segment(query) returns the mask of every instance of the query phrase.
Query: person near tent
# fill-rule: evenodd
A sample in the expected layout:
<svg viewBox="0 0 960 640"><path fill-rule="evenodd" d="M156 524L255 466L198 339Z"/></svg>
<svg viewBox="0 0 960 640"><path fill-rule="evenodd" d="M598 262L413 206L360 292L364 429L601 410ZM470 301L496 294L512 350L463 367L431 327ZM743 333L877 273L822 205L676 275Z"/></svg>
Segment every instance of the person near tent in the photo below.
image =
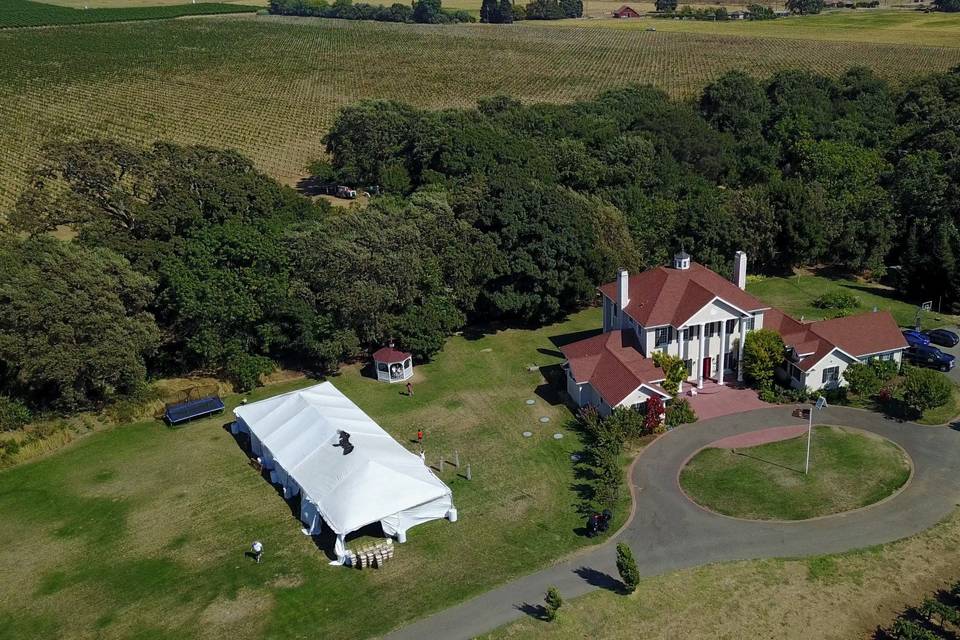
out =
<svg viewBox="0 0 960 640"><path fill-rule="evenodd" d="M253 556L257 564L260 564L263 553L263 544L258 540L253 542L251 547Z"/></svg>
<svg viewBox="0 0 960 640"><path fill-rule="evenodd" d="M413 390L412 383L408 381L406 384L406 388L408 397L412 397L414 395Z"/></svg>

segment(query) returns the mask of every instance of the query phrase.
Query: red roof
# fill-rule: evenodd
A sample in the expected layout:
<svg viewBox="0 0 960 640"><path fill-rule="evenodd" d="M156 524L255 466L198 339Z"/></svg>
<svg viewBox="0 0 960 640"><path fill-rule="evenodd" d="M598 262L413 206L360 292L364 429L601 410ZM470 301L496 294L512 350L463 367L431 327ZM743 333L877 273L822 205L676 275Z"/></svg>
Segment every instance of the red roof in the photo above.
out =
<svg viewBox="0 0 960 640"><path fill-rule="evenodd" d="M663 371L654 365L653 360L647 358L638 350L632 333L615 330L563 346L561 350L566 358L574 378L579 383L589 382L610 406L615 406L641 385L664 380Z"/></svg>
<svg viewBox="0 0 960 640"><path fill-rule="evenodd" d="M614 17L639 17L640 14L635 10L633 8L623 4L620 8L613 12Z"/></svg>
<svg viewBox="0 0 960 640"><path fill-rule="evenodd" d="M908 345L892 315L886 311L868 312L850 316L802 324L778 310L772 309L764 314L764 328L772 329L780 333L786 345L794 348L799 356L806 356L796 365L803 370L808 370L836 348L858 358L873 354L907 348Z"/></svg>
<svg viewBox="0 0 960 640"><path fill-rule="evenodd" d="M716 297L746 312L770 308L769 307L724 278L700 264L691 261L689 269L679 269L660 267L629 276L628 285L628 301L626 313L644 327L670 325L679 328L693 315ZM617 302L617 281L601 285L600 291L613 301Z"/></svg>
<svg viewBox="0 0 960 640"><path fill-rule="evenodd" d="M411 357L410 353L397 350L391 347L384 347L373 353L373 358L375 361L388 363L401 362Z"/></svg>

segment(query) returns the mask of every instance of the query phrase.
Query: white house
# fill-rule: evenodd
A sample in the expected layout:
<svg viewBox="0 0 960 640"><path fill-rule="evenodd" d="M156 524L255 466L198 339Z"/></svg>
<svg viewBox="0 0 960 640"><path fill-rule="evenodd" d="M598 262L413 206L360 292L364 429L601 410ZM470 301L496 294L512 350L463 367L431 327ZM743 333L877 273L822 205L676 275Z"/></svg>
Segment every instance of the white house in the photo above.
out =
<svg viewBox="0 0 960 640"><path fill-rule="evenodd" d="M658 267L633 276L621 269L615 282L602 285L603 334L561 347L566 359L567 392L578 406L594 405L605 415L618 406L638 406L655 394L669 400L670 395L658 385L665 377L651 359L656 351L679 356L687 363L688 383L702 389L707 379L721 386L733 379L743 382L742 357L746 333L765 327L778 331L789 348L784 370L795 383L813 390L842 384L842 372L849 363L877 357L898 360L907 345L891 315L883 311L806 324L802 324L746 293L747 255L741 251L735 254L733 283L694 261L684 252L674 255L672 268Z"/></svg>

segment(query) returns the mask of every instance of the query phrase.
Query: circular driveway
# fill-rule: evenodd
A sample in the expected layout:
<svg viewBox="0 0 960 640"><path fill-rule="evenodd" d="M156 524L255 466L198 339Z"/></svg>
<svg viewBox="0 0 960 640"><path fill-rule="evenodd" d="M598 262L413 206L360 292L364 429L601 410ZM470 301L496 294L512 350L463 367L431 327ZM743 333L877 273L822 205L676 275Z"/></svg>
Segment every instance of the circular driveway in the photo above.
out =
<svg viewBox="0 0 960 640"><path fill-rule="evenodd" d="M845 408L830 408L814 413L814 423L854 427L878 434L900 445L914 461L914 476L905 489L891 499L863 509L814 520L791 522L742 521L711 513L692 503L682 492L677 482L677 473L692 453L718 439L772 426L804 423L790 415L792 407L774 407L687 425L665 435L644 450L634 467L632 481L638 492L635 517L619 538L629 543L638 557L644 559L644 573L648 574L724 560L798 556L831 553L892 541L925 530L949 514L960 501L960 433L949 428L924 426L887 420L875 413Z"/></svg>
<svg viewBox="0 0 960 640"><path fill-rule="evenodd" d="M475 637L520 617L542 598L547 585L556 585L565 597L576 597L597 588L617 588L614 545L626 541L633 550L641 575L652 575L713 562L778 557L794 557L835 553L896 540L926 530L948 515L960 501L960 433L952 428L924 426L885 419L876 413L840 407L814 412L814 423L852 427L875 433L900 445L914 462L914 473L907 487L890 499L869 507L824 518L793 522L773 522L738 520L707 511L688 500L679 487L677 474L693 452L722 438L770 427L804 423L791 415L792 406L780 406L720 417L676 428L645 448L633 465L631 481L635 494L634 517L615 537L600 545L584 549L550 567L518 579L387 635L393 640L441 637L453 640Z"/></svg>

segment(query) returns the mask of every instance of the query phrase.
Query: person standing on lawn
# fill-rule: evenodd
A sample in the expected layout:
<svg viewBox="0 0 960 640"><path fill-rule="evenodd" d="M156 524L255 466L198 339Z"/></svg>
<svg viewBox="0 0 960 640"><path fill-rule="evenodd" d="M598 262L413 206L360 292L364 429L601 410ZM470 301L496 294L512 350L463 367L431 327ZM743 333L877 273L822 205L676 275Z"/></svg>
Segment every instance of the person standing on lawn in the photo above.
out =
<svg viewBox="0 0 960 640"><path fill-rule="evenodd" d="M252 543L252 547L251 547L254 559L259 564L261 560L263 553L263 544L258 539Z"/></svg>
<svg viewBox="0 0 960 640"><path fill-rule="evenodd" d="M413 390L412 383L408 381L406 384L406 388L408 397L412 397L414 394L413 395Z"/></svg>

